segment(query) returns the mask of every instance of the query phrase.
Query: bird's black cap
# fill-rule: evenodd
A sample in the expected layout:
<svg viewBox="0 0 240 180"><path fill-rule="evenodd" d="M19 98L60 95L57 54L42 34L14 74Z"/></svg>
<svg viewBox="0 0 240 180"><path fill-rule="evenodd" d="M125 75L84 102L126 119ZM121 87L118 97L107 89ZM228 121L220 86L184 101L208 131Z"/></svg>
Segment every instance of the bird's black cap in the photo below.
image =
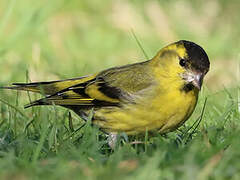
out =
<svg viewBox="0 0 240 180"><path fill-rule="evenodd" d="M209 69L210 65L209 59L207 55L207 54L203 48L195 43L189 41L183 40L181 40L181 41L186 49L188 56L188 60L190 63L192 68L203 73L207 73Z"/></svg>

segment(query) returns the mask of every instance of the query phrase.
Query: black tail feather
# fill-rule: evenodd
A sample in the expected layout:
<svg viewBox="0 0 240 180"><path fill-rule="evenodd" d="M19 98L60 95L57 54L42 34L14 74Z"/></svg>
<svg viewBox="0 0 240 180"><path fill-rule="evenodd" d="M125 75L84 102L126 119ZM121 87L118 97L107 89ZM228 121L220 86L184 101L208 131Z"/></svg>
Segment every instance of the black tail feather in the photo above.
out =
<svg viewBox="0 0 240 180"><path fill-rule="evenodd" d="M53 104L48 102L50 101L47 101L47 98L43 98L38 100L37 100L25 105L24 108L26 109L33 106L47 105L51 105Z"/></svg>

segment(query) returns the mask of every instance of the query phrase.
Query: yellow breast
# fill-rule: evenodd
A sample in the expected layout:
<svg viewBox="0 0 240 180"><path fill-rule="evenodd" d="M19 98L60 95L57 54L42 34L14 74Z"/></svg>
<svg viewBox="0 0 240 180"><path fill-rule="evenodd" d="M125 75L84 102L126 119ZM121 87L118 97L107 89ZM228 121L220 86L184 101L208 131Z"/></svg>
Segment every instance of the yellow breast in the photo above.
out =
<svg viewBox="0 0 240 180"><path fill-rule="evenodd" d="M95 112L95 119L94 123L97 124L107 132L125 132L128 134L134 134L143 133L147 130L149 131L156 130L162 133L174 130L185 122L192 113L195 107L197 101L198 93L197 91L191 91L187 93L177 90L169 91L167 93L162 93L150 101L146 101L144 105L143 103L130 105L123 108L107 108L101 109Z"/></svg>
<svg viewBox="0 0 240 180"><path fill-rule="evenodd" d="M198 96L198 92L197 90L193 90L187 93L183 91L178 90L174 90L170 91L164 95L159 97L154 100L153 104L155 104L155 110L159 109L158 110L160 116L159 120L155 120L158 124L159 130L159 132L163 133L174 130L178 127L182 125L191 115L195 108L197 102ZM158 100L159 102L158 104L157 102Z"/></svg>

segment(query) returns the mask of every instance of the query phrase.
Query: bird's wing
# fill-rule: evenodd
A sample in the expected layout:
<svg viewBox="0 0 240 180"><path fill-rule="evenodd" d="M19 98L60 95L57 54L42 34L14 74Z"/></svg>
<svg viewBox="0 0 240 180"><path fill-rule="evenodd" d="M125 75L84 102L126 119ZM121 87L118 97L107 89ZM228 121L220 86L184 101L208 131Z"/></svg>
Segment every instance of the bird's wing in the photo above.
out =
<svg viewBox="0 0 240 180"><path fill-rule="evenodd" d="M79 83L69 87L63 89L36 101L33 102L25 106L25 108L38 105L50 105L52 104L64 106L77 106L75 105L84 106L110 106L117 105L124 100L130 99L130 95L126 92L120 88L109 85L104 79L99 77L96 77L92 79L85 82Z"/></svg>
<svg viewBox="0 0 240 180"><path fill-rule="evenodd" d="M143 63L137 63L137 64L114 68L109 69L101 72L95 75L66 80L46 82L34 83L16 83L11 87L6 88L20 90L31 91L44 94L46 97L36 101L32 102L24 107L25 108L38 105L50 105L52 104L64 106L113 106L117 106L121 103L126 102L134 102L134 97L137 92L148 87L151 83L151 79L145 71Z"/></svg>

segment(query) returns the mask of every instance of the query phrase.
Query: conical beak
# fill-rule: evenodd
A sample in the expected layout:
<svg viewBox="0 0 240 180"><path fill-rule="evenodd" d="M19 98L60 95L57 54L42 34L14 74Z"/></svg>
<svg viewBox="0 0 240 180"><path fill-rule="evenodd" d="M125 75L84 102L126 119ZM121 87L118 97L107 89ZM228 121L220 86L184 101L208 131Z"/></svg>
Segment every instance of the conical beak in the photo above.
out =
<svg viewBox="0 0 240 180"><path fill-rule="evenodd" d="M203 79L204 75L201 73L198 73L194 74L192 83L197 89L201 90L202 82L203 84Z"/></svg>

